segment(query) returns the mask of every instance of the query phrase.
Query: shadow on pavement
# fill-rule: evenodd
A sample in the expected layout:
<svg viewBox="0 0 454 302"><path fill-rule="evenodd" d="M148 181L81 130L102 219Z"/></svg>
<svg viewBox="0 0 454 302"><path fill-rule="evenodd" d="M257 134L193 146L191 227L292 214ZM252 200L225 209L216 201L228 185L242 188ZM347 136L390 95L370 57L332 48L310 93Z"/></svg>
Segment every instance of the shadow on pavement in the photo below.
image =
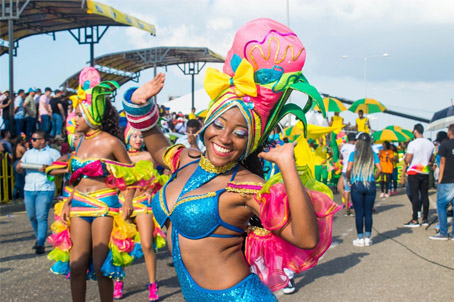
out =
<svg viewBox="0 0 454 302"><path fill-rule="evenodd" d="M42 256L43 255L45 256L47 254L38 255L37 255L34 253L29 253L31 254L15 255L14 255L6 257L0 258L0 263L5 262L7 262L13 260L17 260L28 259Z"/></svg>
<svg viewBox="0 0 454 302"><path fill-rule="evenodd" d="M405 205L401 204L391 204L389 205L378 205L376 208L376 213L381 213L386 211L392 209L400 207L402 207Z"/></svg>
<svg viewBox="0 0 454 302"><path fill-rule="evenodd" d="M9 243L16 242L20 241L19 242L25 241L32 240L36 239L35 235L30 235L28 236L20 237L12 239L4 240L0 241L0 244L4 244Z"/></svg>
<svg viewBox="0 0 454 302"><path fill-rule="evenodd" d="M372 238L374 245L382 242L388 239L392 239L393 238L398 237L403 234L407 234L412 233L412 229L408 228L401 227L394 230L390 230L382 233L377 230L378 229L373 228L373 230L378 234Z"/></svg>
<svg viewBox="0 0 454 302"><path fill-rule="evenodd" d="M305 272L302 279L298 280L295 284L297 290L304 287L319 278L343 273L350 268L360 263L361 259L370 254L362 252L363 253L354 253L348 256L340 257L318 265L314 268Z"/></svg>

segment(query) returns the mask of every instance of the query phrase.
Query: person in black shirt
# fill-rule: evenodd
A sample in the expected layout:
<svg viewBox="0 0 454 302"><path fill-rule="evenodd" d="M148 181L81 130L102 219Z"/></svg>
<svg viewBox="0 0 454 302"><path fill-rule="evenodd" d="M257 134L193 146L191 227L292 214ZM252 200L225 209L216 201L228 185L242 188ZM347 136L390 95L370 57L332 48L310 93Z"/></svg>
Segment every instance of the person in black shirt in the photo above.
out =
<svg viewBox="0 0 454 302"><path fill-rule="evenodd" d="M437 190L437 212L440 225L440 232L434 236L430 236L430 239L437 240L448 240L447 207L448 209L449 204L453 205L454 199L454 124L451 124L448 129L448 134L449 140L445 140L440 146L439 150L439 154L441 157L440 161L438 185ZM454 239L454 227L452 227L451 239Z"/></svg>
<svg viewBox="0 0 454 302"><path fill-rule="evenodd" d="M57 135L61 136L62 125L64 118L65 120L66 114L62 105L61 96L62 94L60 90L55 90L55 97L50 100L50 104L52 112L52 129L50 134L53 138Z"/></svg>

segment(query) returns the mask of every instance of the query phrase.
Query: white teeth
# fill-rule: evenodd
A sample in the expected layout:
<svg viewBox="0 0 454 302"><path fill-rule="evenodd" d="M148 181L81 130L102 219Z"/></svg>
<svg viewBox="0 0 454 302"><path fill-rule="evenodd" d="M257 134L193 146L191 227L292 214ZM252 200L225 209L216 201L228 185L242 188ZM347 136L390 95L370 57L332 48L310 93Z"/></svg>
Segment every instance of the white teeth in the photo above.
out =
<svg viewBox="0 0 454 302"><path fill-rule="evenodd" d="M230 152L232 151L228 149L226 149L216 144L213 144L214 148L217 152L226 154Z"/></svg>

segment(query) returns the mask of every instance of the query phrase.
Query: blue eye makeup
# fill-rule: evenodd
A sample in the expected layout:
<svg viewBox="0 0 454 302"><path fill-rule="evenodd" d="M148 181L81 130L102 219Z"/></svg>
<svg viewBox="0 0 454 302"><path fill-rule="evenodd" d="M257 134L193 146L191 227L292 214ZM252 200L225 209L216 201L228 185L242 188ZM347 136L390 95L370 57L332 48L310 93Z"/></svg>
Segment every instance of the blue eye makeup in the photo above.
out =
<svg viewBox="0 0 454 302"><path fill-rule="evenodd" d="M216 119L213 123L214 126L219 129L225 129L225 127L223 123L220 119Z"/></svg>
<svg viewBox="0 0 454 302"><path fill-rule="evenodd" d="M233 131L233 134L237 136L238 137L243 138L248 136L248 131L243 129L237 129Z"/></svg>

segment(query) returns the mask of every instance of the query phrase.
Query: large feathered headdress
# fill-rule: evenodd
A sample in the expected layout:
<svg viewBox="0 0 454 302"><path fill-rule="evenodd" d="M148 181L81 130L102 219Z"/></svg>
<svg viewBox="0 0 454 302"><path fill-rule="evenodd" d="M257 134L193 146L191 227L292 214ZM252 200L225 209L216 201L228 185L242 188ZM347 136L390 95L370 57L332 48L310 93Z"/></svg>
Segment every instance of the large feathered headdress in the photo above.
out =
<svg viewBox="0 0 454 302"><path fill-rule="evenodd" d="M312 101L316 102L325 114L322 98L316 89L308 83L301 71L306 57L306 51L300 40L291 29L273 20L262 18L249 22L240 28L236 33L232 47L228 53L222 72L212 68L208 68L204 82L204 87L211 99L204 127L201 132L202 139L205 130L215 119L234 106L238 107L242 113L248 126L248 140L245 152L240 159L246 158L259 146L264 143L275 126L286 114L292 113L306 125L305 113L312 107ZM297 90L308 95L308 100L303 109L295 104L285 104L292 90Z"/></svg>

